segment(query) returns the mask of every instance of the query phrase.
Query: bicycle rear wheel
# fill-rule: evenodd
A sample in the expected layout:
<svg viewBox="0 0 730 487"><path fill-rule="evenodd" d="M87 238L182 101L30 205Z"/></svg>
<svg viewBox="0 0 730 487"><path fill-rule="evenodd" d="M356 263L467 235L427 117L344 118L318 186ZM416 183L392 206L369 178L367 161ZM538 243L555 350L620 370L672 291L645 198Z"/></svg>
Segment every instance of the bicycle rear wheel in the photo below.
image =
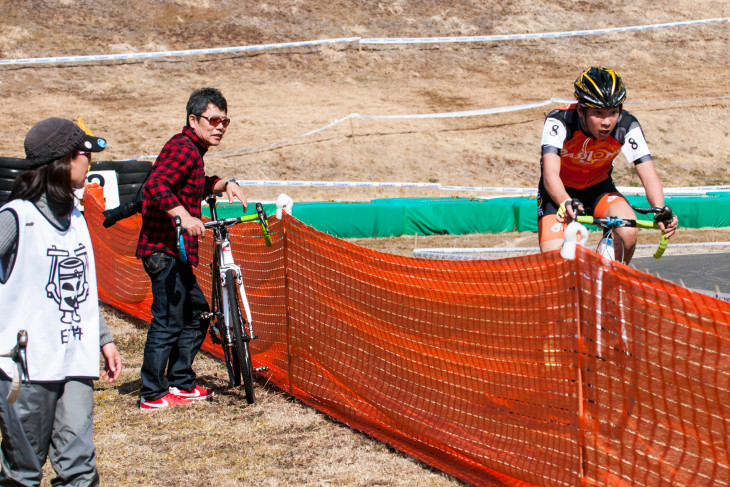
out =
<svg viewBox="0 0 730 487"><path fill-rule="evenodd" d="M238 360L242 382L244 387L247 402L252 405L255 401L255 396L253 382L253 368L248 344L250 337L247 336L245 326L246 323L241 315L238 283L237 278L233 270L230 269L226 271L226 286L229 303L229 314L234 337L234 347Z"/></svg>

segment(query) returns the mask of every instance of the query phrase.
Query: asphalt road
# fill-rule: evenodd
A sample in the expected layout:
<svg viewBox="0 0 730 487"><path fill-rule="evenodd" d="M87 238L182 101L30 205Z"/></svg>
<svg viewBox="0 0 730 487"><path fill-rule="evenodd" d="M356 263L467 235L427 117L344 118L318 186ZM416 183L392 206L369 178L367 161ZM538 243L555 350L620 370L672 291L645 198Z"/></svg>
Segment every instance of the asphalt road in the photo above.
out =
<svg viewBox="0 0 730 487"><path fill-rule="evenodd" d="M651 257L636 257L632 259L631 266L637 269L694 290L700 290L730 302L730 253L707 253L705 254L667 255L658 260Z"/></svg>

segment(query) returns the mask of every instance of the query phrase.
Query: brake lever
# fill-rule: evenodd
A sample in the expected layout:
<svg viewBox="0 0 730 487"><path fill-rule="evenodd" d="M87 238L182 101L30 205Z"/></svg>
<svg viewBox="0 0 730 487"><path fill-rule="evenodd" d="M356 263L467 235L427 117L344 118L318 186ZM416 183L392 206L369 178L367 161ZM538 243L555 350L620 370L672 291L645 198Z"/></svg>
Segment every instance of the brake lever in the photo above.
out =
<svg viewBox="0 0 730 487"><path fill-rule="evenodd" d="M665 205L660 211L655 214L654 218L655 222L662 222L666 225L672 222L675 216L670 207Z"/></svg>
<svg viewBox="0 0 730 487"><path fill-rule="evenodd" d="M183 262L187 262L187 257L185 249L183 233L184 233L184 229L181 224L181 220L180 216L175 216L174 221L176 232L176 241L177 241L180 260Z"/></svg>
<svg viewBox="0 0 730 487"><path fill-rule="evenodd" d="M272 246L272 240L267 220L267 215L263 209L263 205L259 202L256 203L256 208L264 236L266 246Z"/></svg>
<svg viewBox="0 0 730 487"><path fill-rule="evenodd" d="M13 355L13 360L19 363L22 370L23 382L28 386L30 382L27 361L27 353L28 335L26 330L19 330L17 337L17 343L14 349Z"/></svg>
<svg viewBox="0 0 730 487"><path fill-rule="evenodd" d="M20 330L17 336L16 345L8 352L1 355L4 357L9 357L16 365L17 369L17 373L13 376L11 386L7 396L7 401L12 404L16 401L20 393L21 381L30 386L30 381L28 368L26 351L28 342L27 330Z"/></svg>
<svg viewBox="0 0 730 487"><path fill-rule="evenodd" d="M582 204L580 200L577 198L572 198L570 205L571 205L573 212L573 214L577 217L579 213L579 208Z"/></svg>
<svg viewBox="0 0 730 487"><path fill-rule="evenodd" d="M667 207L662 208L656 207L652 207L646 208L636 207L632 206L632 208L635 212L646 215L647 214L651 213L658 214L662 212L664 208L669 208Z"/></svg>

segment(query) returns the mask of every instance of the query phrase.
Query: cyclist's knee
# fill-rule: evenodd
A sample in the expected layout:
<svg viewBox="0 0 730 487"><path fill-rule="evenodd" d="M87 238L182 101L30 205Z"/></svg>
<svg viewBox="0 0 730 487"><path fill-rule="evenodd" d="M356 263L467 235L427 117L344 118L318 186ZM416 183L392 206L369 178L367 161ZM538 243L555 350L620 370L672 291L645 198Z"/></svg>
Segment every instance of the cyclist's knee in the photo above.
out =
<svg viewBox="0 0 730 487"><path fill-rule="evenodd" d="M565 225L557 221L557 216L554 214L550 214L544 216L538 220L538 238L542 252L544 251L543 244L553 241L558 241L557 247L558 249L563 242Z"/></svg>
<svg viewBox="0 0 730 487"><path fill-rule="evenodd" d="M622 227L615 230L619 235L624 243L625 247L630 248L635 247L637 239L638 233L638 228L632 227Z"/></svg>
<svg viewBox="0 0 730 487"><path fill-rule="evenodd" d="M624 218L636 218L629 203L621 193L614 192L604 194L598 201L595 206L593 213L594 216L599 217L614 216Z"/></svg>
<svg viewBox="0 0 730 487"><path fill-rule="evenodd" d="M540 242L540 252L546 252L554 250L557 250L561 248L563 243L563 239L562 238L558 239L554 239L542 242Z"/></svg>

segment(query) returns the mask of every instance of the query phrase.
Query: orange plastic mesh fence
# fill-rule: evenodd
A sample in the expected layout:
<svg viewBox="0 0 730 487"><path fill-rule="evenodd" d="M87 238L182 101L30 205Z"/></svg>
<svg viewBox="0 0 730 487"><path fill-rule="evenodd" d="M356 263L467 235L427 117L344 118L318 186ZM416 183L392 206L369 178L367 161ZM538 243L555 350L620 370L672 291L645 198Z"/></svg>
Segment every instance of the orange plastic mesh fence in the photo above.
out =
<svg viewBox="0 0 730 487"><path fill-rule="evenodd" d="M242 266L258 340L251 342L254 365L268 365L271 381L308 404L407 453L475 485L622 486L687 485L730 486L730 304L688 290L621 265L603 262L595 253L581 248L575 261L563 260L557 252L490 261L435 261L378 253L326 235L288 216L282 222L270 219L276 241L271 249L264 246L254 225L234 226L233 248L236 261ZM92 233L103 299L136 316L149 318L149 299L139 290L148 282L139 262L133 259L136 220L125 220L108 230L101 227L98 199L86 197L86 211ZM210 246L203 246L198 282L209 285Z"/></svg>

